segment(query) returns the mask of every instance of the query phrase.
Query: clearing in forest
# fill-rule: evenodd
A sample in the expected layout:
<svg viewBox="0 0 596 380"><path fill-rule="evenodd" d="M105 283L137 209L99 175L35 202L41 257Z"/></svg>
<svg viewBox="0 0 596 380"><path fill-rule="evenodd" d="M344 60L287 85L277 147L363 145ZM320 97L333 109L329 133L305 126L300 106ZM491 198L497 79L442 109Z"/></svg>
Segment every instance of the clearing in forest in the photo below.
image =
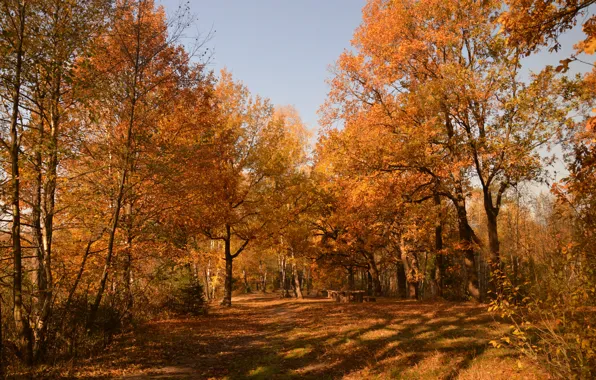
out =
<svg viewBox="0 0 596 380"><path fill-rule="evenodd" d="M286 300L272 295L255 295L235 297L233 308L212 307L208 316L154 321L118 338L103 354L68 367L56 368L62 376L81 378L105 378L142 379L146 378L199 379L343 378L352 379L542 379L548 376L512 350L492 348L489 341L500 337L509 326L499 322L480 305L464 303L403 301L380 299L376 303L340 304L327 299Z"/></svg>

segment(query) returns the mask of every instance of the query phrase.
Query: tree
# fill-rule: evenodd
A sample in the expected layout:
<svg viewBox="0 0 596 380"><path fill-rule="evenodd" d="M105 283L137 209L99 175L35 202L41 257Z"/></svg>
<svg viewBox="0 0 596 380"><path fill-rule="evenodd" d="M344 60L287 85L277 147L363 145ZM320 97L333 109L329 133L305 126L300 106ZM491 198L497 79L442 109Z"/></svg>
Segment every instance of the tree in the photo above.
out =
<svg viewBox="0 0 596 380"><path fill-rule="evenodd" d="M21 209L20 144L24 118L22 104L22 98L25 80L26 69L30 60L30 48L31 30L29 26L29 14L31 10L27 1L7 1L2 1L3 15L1 19L3 33L0 48L7 59L1 69L4 75L3 85L5 93L3 97L3 107L9 115L7 124L9 140L2 140L3 147L8 150L10 167L8 170L10 187L9 194L12 218L11 233L13 264L13 313L18 341L18 347L27 364L31 364L33 359L31 330L29 326L23 302L22 275L23 277L22 260L23 253L21 241Z"/></svg>
<svg viewBox="0 0 596 380"><path fill-rule="evenodd" d="M529 54L543 46L549 46L550 51L558 51L560 47L558 40L561 34L575 26L579 17L587 13L590 6L596 4L595 0L532 0L528 1L518 0L505 0L508 10L501 15L499 19L508 35L508 44L520 46ZM592 15L591 17L584 19L583 26L584 31L587 35L585 40L576 45L579 52L583 51L589 54L593 54L596 47L596 33L594 29L596 21L596 16Z"/></svg>
<svg viewBox="0 0 596 380"><path fill-rule="evenodd" d="M125 281L129 308L132 304L131 279L133 242L140 227L147 218L136 214L141 202L148 200L141 212L153 213L147 206L152 196L147 182L150 154L161 122L170 115L170 104L178 101L185 87L191 86L202 78L199 70L192 70L189 64L190 57L177 42L186 20L179 20L172 26L166 20L163 8L156 8L152 0L122 1L116 3L113 20L106 35L99 36L94 43L93 50L80 75L85 77L90 86L87 91L91 94L87 100L88 122L93 126L94 130L84 148L85 155L79 164L78 171L82 173L81 180L92 186L87 191L104 193L106 198L101 200L106 209L103 213L107 218L107 249L105 262L89 318L89 326L93 323L102 299L119 239L118 232L123 226L126 262Z"/></svg>
<svg viewBox="0 0 596 380"><path fill-rule="evenodd" d="M32 22L36 31L36 55L34 63L28 75L31 91L28 100L32 117L30 128L34 134L27 143L32 146L29 161L34 162L32 169L34 179L30 190L32 194L30 222L32 226L33 243L37 246L36 253L35 303L30 317L34 340L33 347L34 356L37 361L44 350L47 328L53 300L53 280L52 259L55 215L59 177L58 168L67 150L66 141L75 137L76 129L68 119L71 115L70 110L79 103L75 93L81 85L76 76L77 66L88 46L91 39L96 38L106 24L100 15L109 10L109 2L102 0L89 0L72 3L55 0L39 2L39 7Z"/></svg>
<svg viewBox="0 0 596 380"><path fill-rule="evenodd" d="M346 52L340 57L323 121L329 125L339 118L353 134L366 132L370 140L382 133L385 145L375 147L372 143L373 152L366 155L351 153L361 161L372 158L368 165L380 171L396 170L416 172L427 177L423 186L432 187L437 194L450 200L457 211L462 251L466 259L469 292L475 298L483 298L478 283L474 245L485 247L468 222L466 200L473 180L479 181L483 191L488 227L488 247L494 264L500 261L497 219L503 194L511 186L522 181L538 179L543 163L538 148L554 141L564 126L572 123L567 114L569 107L564 83L556 82L553 71L542 73L528 86L519 79L520 52L505 45L503 37L495 36L498 25L492 21L500 9L500 1L479 2L402 2L370 1L364 9L362 26L355 33L354 52Z"/></svg>
<svg viewBox="0 0 596 380"><path fill-rule="evenodd" d="M221 116L218 123L208 137L212 162L202 185L200 207L194 220L200 220L202 233L210 239L223 241L226 266L223 305L231 306L233 270L233 260L240 255L251 241L270 234L276 223L285 224L283 204L287 203L288 189L295 185L295 173L304 162L305 131L296 113L281 110L275 112L269 102L259 97L253 98L246 87L234 81L228 72L223 71L216 87L216 96Z"/></svg>

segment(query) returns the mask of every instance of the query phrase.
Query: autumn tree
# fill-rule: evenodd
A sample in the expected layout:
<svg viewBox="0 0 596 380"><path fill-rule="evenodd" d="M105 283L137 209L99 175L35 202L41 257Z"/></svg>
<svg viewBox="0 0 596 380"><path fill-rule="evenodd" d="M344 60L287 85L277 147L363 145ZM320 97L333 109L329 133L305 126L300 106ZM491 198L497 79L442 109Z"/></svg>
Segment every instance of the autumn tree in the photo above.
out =
<svg viewBox="0 0 596 380"><path fill-rule="evenodd" d="M185 89L202 80L200 68L192 69L189 64L190 56L176 42L187 20L175 20L174 25L167 22L163 8L156 8L152 0L120 1L115 5L115 13L107 33L98 37L93 45L93 52L85 63L80 74L89 85L86 106L87 140L75 169L79 173L82 191L104 194L104 198L95 200L101 202L102 213L106 219L105 231L107 236L106 256L89 319L91 325L102 300L114 256L122 236L124 247L124 267L123 274L129 308L132 304L131 275L133 260L133 243L149 215L155 215L158 206L152 193L150 163L161 123L173 110L170 104L177 104Z"/></svg>
<svg viewBox="0 0 596 380"><path fill-rule="evenodd" d="M596 16L590 14L590 7L596 3L594 0L532 0L528 1L514 0L505 0L508 10L500 16L500 20L508 36L508 44L521 46L529 54L543 46L548 46L550 51L558 51L561 46L558 38L577 24L579 17L587 15L583 22L583 29L586 34L586 39L577 45L578 51L593 54L596 42L594 27L596 22Z"/></svg>
<svg viewBox="0 0 596 380"><path fill-rule="evenodd" d="M68 141L76 137L77 129L70 120L71 110L79 102L75 94L81 85L76 76L77 67L92 38L96 38L105 25L105 19L100 15L109 9L109 2L96 0L83 1L72 3L49 1L39 2L35 17L31 21L36 31L36 56L28 78L31 90L28 96L29 111L31 112L30 134L26 135L26 143L31 150L28 154L28 161L33 162L33 167L23 169L32 171L33 179L27 193L31 194L30 204L32 211L27 220L32 227L31 235L36 251L35 300L32 313L30 317L34 341L33 351L36 359L43 353L53 297L53 288L52 251L58 186L61 180L58 170L63 157L71 148Z"/></svg>
<svg viewBox="0 0 596 380"><path fill-rule="evenodd" d="M195 220L199 220L202 231L208 238L223 241L226 266L223 305L231 306L233 267L233 260L240 255L252 240L269 235L277 223L284 225L285 215L283 205L287 203L288 189L295 186L295 173L304 162L305 131L295 112L275 111L269 101L258 97L253 97L245 86L234 81L228 72L223 71L216 88L216 95L220 117L219 122L207 136L210 145L212 162L202 187L200 206Z"/></svg>
<svg viewBox="0 0 596 380"><path fill-rule="evenodd" d="M10 1L2 1L2 16L0 20L2 27L0 46L5 59L1 68L2 74L3 131L2 142L3 147L8 153L6 173L9 186L7 193L8 203L11 207L8 211L12 217L10 234L12 247L13 273L13 315L18 339L17 346L26 362L31 363L33 358L31 330L29 326L23 299L23 263L21 207L21 180L20 176L21 140L25 121L27 117L23 107L23 98L26 80L26 73L31 61L33 32L29 25L29 19L32 11L27 1Z"/></svg>
<svg viewBox="0 0 596 380"><path fill-rule="evenodd" d="M473 297L481 298L476 270L474 245L485 246L470 226L466 212L466 199L474 180L481 183L488 226L488 246L493 262L498 263L500 259L497 220L504 191L517 183L538 178L544 163L537 148L553 143L569 120L565 84L557 81L552 71L536 76L530 84L523 83L519 74L521 53L516 49L507 47L503 37L494 36L499 25L491 21L500 10L500 2L398 2L372 1L364 8L362 25L355 33L354 52L345 52L339 59L324 119L329 124L338 119L342 120L347 128L374 136L381 127L395 135L369 155L375 157L378 170L408 170L427 176L426 186L433 186L437 194L450 200L457 211L460 225L460 233L469 281L468 290Z"/></svg>

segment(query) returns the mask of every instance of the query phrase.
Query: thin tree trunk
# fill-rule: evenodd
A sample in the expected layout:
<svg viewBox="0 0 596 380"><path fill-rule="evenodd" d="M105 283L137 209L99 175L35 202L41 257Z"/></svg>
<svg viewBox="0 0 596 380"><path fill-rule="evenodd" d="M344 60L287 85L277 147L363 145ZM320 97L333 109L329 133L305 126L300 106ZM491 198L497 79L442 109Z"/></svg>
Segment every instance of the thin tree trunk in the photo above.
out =
<svg viewBox="0 0 596 380"><path fill-rule="evenodd" d="M297 299L304 299L303 293L302 293L300 281L297 270L295 260L294 251L295 250L291 249L292 263L292 275L294 282L294 291Z"/></svg>
<svg viewBox="0 0 596 380"><path fill-rule="evenodd" d="M213 282L211 282L212 286L211 285L211 290L212 294L211 297L212 301L216 297L217 283L219 280L220 273L220 269L221 268L217 267L215 277Z"/></svg>
<svg viewBox="0 0 596 380"><path fill-rule="evenodd" d="M85 269L86 262L90 253L91 245L97 240L93 240L88 242L83 257L76 279L72 286L66 301L65 306L65 311L67 312L71 303L73 297L79 284Z"/></svg>
<svg viewBox="0 0 596 380"><path fill-rule="evenodd" d="M31 215L32 221L32 227L31 229L33 240L36 246L35 269L32 280L35 290L33 293L32 305L33 335L33 350L34 362L40 357L40 351L41 341L44 335L40 328L40 321L45 302L47 286L46 276L46 272L44 268L45 260L45 256L44 241L42 229L42 210L43 162L42 153L44 138L44 117L40 116L41 121L39 127L39 138L35 155L35 168L36 174L34 182L35 189Z"/></svg>
<svg viewBox="0 0 596 380"><path fill-rule="evenodd" d="M349 290L353 290L355 289L354 276L354 270L353 266L348 266L347 271L348 269L348 286Z"/></svg>
<svg viewBox="0 0 596 380"><path fill-rule="evenodd" d="M280 275L281 297L284 298L289 297L288 283L287 278L286 257L283 253L280 257L280 271L281 271Z"/></svg>
<svg viewBox="0 0 596 380"><path fill-rule="evenodd" d="M242 271L242 272L244 284L245 289L245 293L252 293L252 291L249 283L247 277L246 269L244 267Z"/></svg>
<svg viewBox="0 0 596 380"><path fill-rule="evenodd" d="M210 263L211 265L211 261L209 258L206 268L204 269L205 285L205 290L204 290L208 301L212 299L210 291L211 286L210 282L211 272Z"/></svg>
<svg viewBox="0 0 596 380"><path fill-rule="evenodd" d="M127 312L131 310L134 304L134 298L132 289L133 279L133 259L132 255L133 243L133 238L130 232L131 225L130 227L131 222L129 220L128 222L126 242L126 255L125 257L126 261L124 271L124 283L126 291L125 293L126 301L126 306ZM127 218L131 216L129 212L127 212ZM131 206L127 205L126 209Z"/></svg>
<svg viewBox="0 0 596 380"><path fill-rule="evenodd" d="M124 169L121 178L115 207L109 232L107 251L107 254L95 299L91 307L87 325L89 329L94 323L105 289L108 278L110 268L114 250L115 237L117 229L118 229L120 213L122 206L122 200L124 196L125 188L125 183L128 170Z"/></svg>
<svg viewBox="0 0 596 380"><path fill-rule="evenodd" d="M311 291L311 271L310 266L306 266L306 270L305 268L306 274L306 285L307 295L310 295Z"/></svg>
<svg viewBox="0 0 596 380"><path fill-rule="evenodd" d="M5 379L5 367L4 358L3 351L4 353L3 335L3 331L2 326L3 328L2 307L2 300L0 297L0 379L3 380Z"/></svg>
<svg viewBox="0 0 596 380"><path fill-rule="evenodd" d="M199 271L198 264L196 259L194 259L192 265L192 273L193 279L195 283L199 283Z"/></svg>
<svg viewBox="0 0 596 380"><path fill-rule="evenodd" d="M374 295L374 293L372 281L372 276L369 269L366 273L366 281L367 295L372 296Z"/></svg>
<svg viewBox="0 0 596 380"><path fill-rule="evenodd" d="M233 286L232 282L233 280L233 258L231 252L231 245L230 227L226 226L227 230L227 234L224 243L225 249L224 247L225 253L226 269L224 287L224 295L220 305L227 306L231 306L231 302Z"/></svg>
<svg viewBox="0 0 596 380"><path fill-rule="evenodd" d="M435 257L434 280L436 288L436 294L439 298L443 296L443 280L444 260L442 251L443 249L442 226L442 217L440 208L441 206L441 200L439 195L435 193L434 198L435 206L439 208L438 213L437 222L435 228Z"/></svg>
<svg viewBox="0 0 596 380"><path fill-rule="evenodd" d="M91 327L95 320L103 295L108 277L114 250L115 237L119 224L120 214L125 200L126 186L128 182L129 170L131 165L133 142L133 129L136 118L136 110L140 95L137 88L141 69L141 29L140 24L142 16L140 9L136 16L136 39L135 52L133 66L133 73L131 86L132 92L130 99L130 112L126 134L125 143L124 161L113 214L109 234L107 254L97 293L94 302L91 307L88 322L88 327Z"/></svg>
<svg viewBox="0 0 596 380"><path fill-rule="evenodd" d="M27 365L31 365L33 360L32 349L32 338L30 328L23 303L22 284L22 258L21 235L20 193L19 148L18 119L19 115L23 61L24 52L23 45L25 30L25 19L26 7L25 2L18 2L18 15L19 21L17 34L15 75L12 99L12 109L10 125L10 140L11 178L11 203L13 218L11 230L13 261L14 268L13 281L13 312L17 337L17 345Z"/></svg>
<svg viewBox="0 0 596 380"><path fill-rule="evenodd" d="M47 325L51 312L51 308L53 293L52 254L53 230L55 211L55 199L57 183L58 149L58 138L60 122L60 114L59 107L62 78L60 68L53 74L52 93L52 102L50 107L49 128L49 157L47 165L47 172L44 187L42 237L43 245L42 256L43 264L40 269L43 271L43 280L39 289L41 306L39 308L39 314L34 322L34 336L35 340L33 349L36 360L42 354L45 344L45 338L47 330Z"/></svg>
<svg viewBox="0 0 596 380"><path fill-rule="evenodd" d="M266 293L266 283L267 271L262 262L263 261L259 261L259 265L260 283L261 291L262 293Z"/></svg>

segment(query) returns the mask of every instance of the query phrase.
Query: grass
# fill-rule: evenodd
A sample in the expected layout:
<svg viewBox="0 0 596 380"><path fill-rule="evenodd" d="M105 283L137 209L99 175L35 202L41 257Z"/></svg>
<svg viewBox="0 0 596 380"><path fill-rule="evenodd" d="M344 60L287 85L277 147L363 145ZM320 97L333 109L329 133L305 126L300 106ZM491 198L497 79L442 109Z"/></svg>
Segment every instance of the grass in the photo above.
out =
<svg viewBox="0 0 596 380"><path fill-rule="evenodd" d="M542 379L549 378L542 370L507 348L493 349L487 342L500 337L509 327L497 321L479 305L442 302L422 302L379 299L377 303L359 304L339 304L326 299L282 300L273 295L250 295L235 298L233 308L213 307L208 316L157 321L146 324L134 332L121 337L103 354L91 359L54 368L48 375L81 378L240 379L274 379L297 378L328 379L340 378L353 379Z"/></svg>

